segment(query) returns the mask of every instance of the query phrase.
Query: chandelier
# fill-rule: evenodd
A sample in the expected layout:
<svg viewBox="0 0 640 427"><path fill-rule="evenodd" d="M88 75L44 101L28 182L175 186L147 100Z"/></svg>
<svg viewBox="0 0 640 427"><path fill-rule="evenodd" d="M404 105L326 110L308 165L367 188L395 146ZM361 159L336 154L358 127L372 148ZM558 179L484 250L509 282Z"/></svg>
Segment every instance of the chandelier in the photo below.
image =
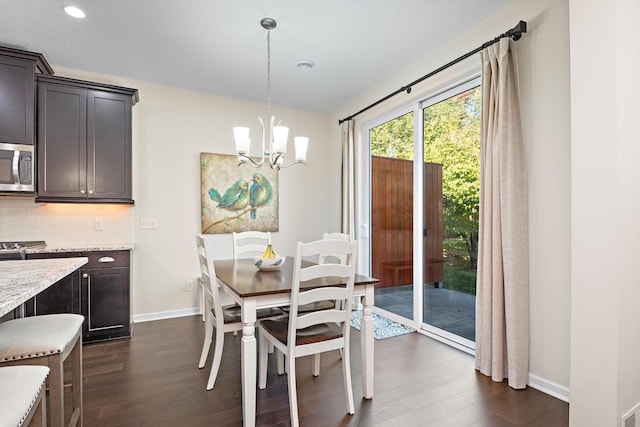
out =
<svg viewBox="0 0 640 427"><path fill-rule="evenodd" d="M277 24L275 20L271 18L263 18L260 23L263 28L267 30L267 117L266 124L261 117L257 117L262 127L262 154L259 162L254 161L249 155L250 146L249 127L233 127L235 142L236 152L239 162L238 166L245 164L250 164L257 168L262 166L267 158L269 166L274 169L279 169L287 167L297 163L305 164L308 142L308 137L298 136L294 138L295 154L295 161L285 165L284 158L286 152L288 135L289 129L277 122L275 117L271 115L271 67L270 34L271 30L275 28Z"/></svg>

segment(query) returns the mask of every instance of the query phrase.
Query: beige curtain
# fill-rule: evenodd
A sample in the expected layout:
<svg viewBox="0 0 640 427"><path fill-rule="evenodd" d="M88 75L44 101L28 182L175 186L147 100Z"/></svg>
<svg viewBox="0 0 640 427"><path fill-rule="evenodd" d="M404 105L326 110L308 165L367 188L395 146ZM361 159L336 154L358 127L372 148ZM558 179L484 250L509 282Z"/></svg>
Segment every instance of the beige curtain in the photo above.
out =
<svg viewBox="0 0 640 427"><path fill-rule="evenodd" d="M342 233L350 235L353 240L355 237L355 150L354 120L346 120L341 124L342 138L342 227Z"/></svg>
<svg viewBox="0 0 640 427"><path fill-rule="evenodd" d="M511 387L517 389L526 388L529 364L528 217L526 164L522 135L518 88L517 65L514 42L504 37L497 43L481 51L482 69L482 108L480 206L476 328L476 369L496 381L501 381L506 377Z"/></svg>

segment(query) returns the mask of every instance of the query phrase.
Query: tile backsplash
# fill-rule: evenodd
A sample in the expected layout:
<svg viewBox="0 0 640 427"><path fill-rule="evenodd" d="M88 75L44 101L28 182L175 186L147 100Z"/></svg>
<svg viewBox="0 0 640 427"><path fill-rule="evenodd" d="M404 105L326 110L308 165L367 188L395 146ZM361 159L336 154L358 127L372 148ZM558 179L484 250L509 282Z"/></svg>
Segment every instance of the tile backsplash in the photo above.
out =
<svg viewBox="0 0 640 427"><path fill-rule="evenodd" d="M57 244L76 243L80 244L133 242L133 207L129 205L35 203L32 197L23 197L1 196L0 201L0 241L25 240L43 240L50 244ZM102 230L95 229L102 225Z"/></svg>

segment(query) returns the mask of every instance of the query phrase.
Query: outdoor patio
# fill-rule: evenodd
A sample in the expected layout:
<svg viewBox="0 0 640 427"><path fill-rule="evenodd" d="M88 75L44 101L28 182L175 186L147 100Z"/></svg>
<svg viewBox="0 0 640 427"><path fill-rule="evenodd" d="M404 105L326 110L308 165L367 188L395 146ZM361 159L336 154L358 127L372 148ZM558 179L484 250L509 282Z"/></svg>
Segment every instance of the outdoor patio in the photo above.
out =
<svg viewBox="0 0 640 427"><path fill-rule="evenodd" d="M469 340L475 341L475 307L476 303L475 296L447 289L437 288L430 284L425 284L423 293L424 303L424 322L465 338ZM413 295L413 286L408 284L399 286L375 289L375 306L407 318L412 319Z"/></svg>

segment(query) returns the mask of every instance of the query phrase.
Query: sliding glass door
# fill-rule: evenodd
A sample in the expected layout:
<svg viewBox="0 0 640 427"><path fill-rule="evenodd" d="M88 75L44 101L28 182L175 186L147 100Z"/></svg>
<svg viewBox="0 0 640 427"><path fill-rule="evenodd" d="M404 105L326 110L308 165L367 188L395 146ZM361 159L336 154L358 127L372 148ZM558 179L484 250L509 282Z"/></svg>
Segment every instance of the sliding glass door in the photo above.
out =
<svg viewBox="0 0 640 427"><path fill-rule="evenodd" d="M412 274L414 261L413 222L414 173L413 169L414 141L414 112L409 111L378 124L370 129L371 201L371 256L372 276L381 279L375 295L376 305L387 311L403 318L413 320L414 301L413 278Z"/></svg>
<svg viewBox="0 0 640 427"><path fill-rule="evenodd" d="M381 281L375 296L376 311L393 319L401 321L468 348L475 348L475 292L477 257L479 182L480 96L479 79L475 79L373 122L365 128L368 139L370 234L372 275Z"/></svg>

